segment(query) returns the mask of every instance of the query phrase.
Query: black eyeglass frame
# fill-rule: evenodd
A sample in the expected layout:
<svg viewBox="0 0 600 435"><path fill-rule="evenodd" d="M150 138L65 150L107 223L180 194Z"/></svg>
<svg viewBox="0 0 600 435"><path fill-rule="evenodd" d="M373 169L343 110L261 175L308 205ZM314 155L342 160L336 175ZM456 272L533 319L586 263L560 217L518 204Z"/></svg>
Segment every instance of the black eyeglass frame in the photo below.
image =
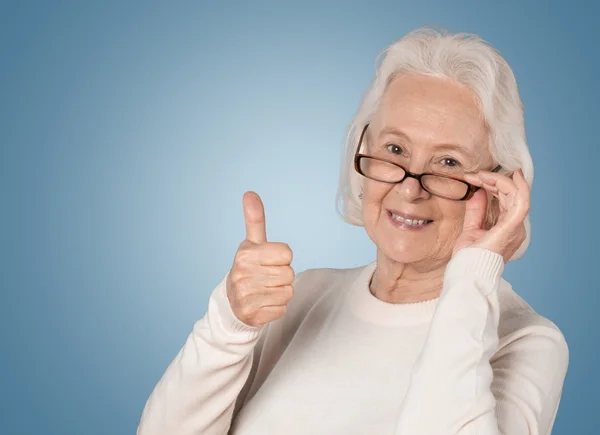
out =
<svg viewBox="0 0 600 435"><path fill-rule="evenodd" d="M360 136L354 158L354 166L356 171L361 175L372 180L390 184L398 184L402 182L407 178L413 178L419 181L421 187L430 194L447 199L457 201L469 200L480 187L471 184L460 178L432 173L415 174L410 172L402 166L395 162L366 154L359 153L360 148L369 124L368 122L363 129ZM374 179L365 175L360 167L360 161L364 158L369 158L391 164L402 169L405 173L404 177L399 181L391 182ZM450 179L461 182L466 185L468 189L466 193L463 197L458 199L446 197L432 192L423 184L422 179L425 176L435 176ZM490 171L493 172L498 172L502 167L500 164Z"/></svg>

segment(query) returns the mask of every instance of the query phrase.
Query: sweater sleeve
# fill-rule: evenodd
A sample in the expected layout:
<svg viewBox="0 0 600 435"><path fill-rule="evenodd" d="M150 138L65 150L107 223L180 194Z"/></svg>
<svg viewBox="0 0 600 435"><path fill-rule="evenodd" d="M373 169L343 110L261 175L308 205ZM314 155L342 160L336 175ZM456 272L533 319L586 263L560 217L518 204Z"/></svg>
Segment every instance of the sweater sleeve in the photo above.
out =
<svg viewBox="0 0 600 435"><path fill-rule="evenodd" d="M409 387L401 408L395 431L395 435L549 435L554 421L567 368L568 354L566 343L558 328L542 325L524 328L496 355L499 346L498 325L500 315L498 289L505 263L500 255L482 248L464 248L456 254L447 266L442 293L423 348L413 370Z"/></svg>
<svg viewBox="0 0 600 435"><path fill-rule="evenodd" d="M226 294L226 275L213 291L209 299L207 311L203 317L196 322L184 345L169 366L152 392L144 407L137 431L137 435L197 435L226 435L229 429L236 401L250 375L256 345L262 333L268 326L256 327L249 326L237 319L232 310Z"/></svg>

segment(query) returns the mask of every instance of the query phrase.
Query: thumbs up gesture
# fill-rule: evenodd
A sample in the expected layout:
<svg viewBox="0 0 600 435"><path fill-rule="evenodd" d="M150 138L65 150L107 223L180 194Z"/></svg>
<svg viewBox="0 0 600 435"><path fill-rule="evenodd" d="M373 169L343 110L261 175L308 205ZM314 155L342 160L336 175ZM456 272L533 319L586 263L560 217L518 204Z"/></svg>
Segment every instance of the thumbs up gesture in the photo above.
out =
<svg viewBox="0 0 600 435"><path fill-rule="evenodd" d="M292 282L296 276L291 266L293 254L288 244L276 242L267 242L264 207L260 198L255 192L246 192L243 197L243 205L246 228L246 238L239 246L234 259L233 265L227 279L227 295L233 312L238 319L247 325L258 327L282 317L293 294Z"/></svg>

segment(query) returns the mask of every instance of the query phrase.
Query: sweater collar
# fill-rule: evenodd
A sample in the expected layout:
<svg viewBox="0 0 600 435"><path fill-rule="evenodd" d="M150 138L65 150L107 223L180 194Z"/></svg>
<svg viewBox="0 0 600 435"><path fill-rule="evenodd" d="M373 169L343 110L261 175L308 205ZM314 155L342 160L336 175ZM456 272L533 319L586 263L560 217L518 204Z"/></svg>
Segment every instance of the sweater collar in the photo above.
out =
<svg viewBox="0 0 600 435"><path fill-rule="evenodd" d="M348 295L347 302L354 315L366 321L384 326L405 325L428 323L432 318L436 308L439 298L434 299L422 302L399 304L388 303L377 298L370 292L369 284L377 266L377 261L373 262L359 269L358 275L355 277Z"/></svg>

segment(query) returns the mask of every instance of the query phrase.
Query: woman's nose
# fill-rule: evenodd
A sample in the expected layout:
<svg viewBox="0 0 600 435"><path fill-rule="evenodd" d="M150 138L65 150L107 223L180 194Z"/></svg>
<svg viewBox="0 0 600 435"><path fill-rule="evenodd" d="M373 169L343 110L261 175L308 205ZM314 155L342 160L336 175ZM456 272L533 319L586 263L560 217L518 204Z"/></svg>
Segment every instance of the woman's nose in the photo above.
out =
<svg viewBox="0 0 600 435"><path fill-rule="evenodd" d="M419 181L412 177L408 177L403 181L395 186L395 190L401 195L403 200L407 202L412 202L418 199L424 199L428 197L429 193L423 189Z"/></svg>

